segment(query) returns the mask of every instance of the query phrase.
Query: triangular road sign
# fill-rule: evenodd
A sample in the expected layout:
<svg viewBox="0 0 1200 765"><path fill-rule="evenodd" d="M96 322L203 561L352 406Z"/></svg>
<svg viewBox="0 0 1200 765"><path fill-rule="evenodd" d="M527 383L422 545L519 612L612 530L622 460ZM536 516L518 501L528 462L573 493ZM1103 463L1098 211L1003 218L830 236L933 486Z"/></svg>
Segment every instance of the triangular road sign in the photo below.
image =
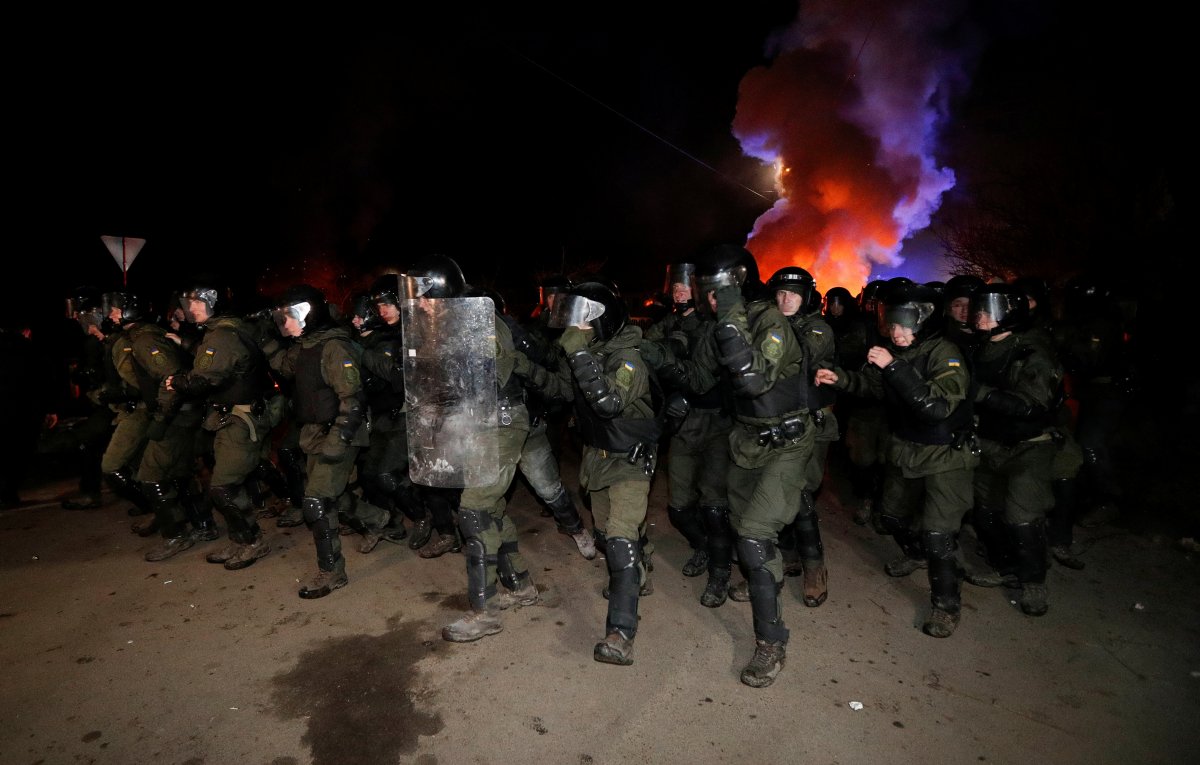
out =
<svg viewBox="0 0 1200 765"><path fill-rule="evenodd" d="M102 241L118 265L122 269L123 281L127 281L127 270L146 243L146 239L131 237L101 236Z"/></svg>

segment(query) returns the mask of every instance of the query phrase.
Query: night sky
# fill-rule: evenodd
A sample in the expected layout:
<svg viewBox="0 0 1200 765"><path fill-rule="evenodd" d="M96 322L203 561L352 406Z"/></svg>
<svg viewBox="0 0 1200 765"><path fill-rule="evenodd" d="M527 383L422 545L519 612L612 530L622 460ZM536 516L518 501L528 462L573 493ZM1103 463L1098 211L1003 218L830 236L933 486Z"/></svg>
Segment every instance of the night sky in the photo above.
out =
<svg viewBox="0 0 1200 765"><path fill-rule="evenodd" d="M118 19L106 16L72 21L70 29L32 25L14 90L22 119L12 146L20 195L14 268L32 267L37 286L19 297L38 312L80 283L115 288L121 273L99 240L101 235L137 236L148 240L128 274L130 285L159 299L189 273L214 272L226 275L241 295L307 279L340 296L366 284L382 268L402 269L425 253L439 252L456 257L470 281L499 288L511 303L521 307L534 298L536 275L566 269L603 268L630 294L659 286L665 264L719 241L744 242L779 197L771 167L746 154L732 128L753 112L739 85L755 66L762 82L784 72L779 45L770 41L797 16L795 2L723 3L727 10L684 14L687 4L603 4L544 12L423 6L419 14L264 18ZM1108 156L1128 165L1132 153L1160 162L1144 140L1171 120L1163 62L1165 45L1148 38L1168 28L1148 11L1135 19L1069 18L1053 2L900 3L920 12L922 41L955 58L955 79L939 83L937 99L946 101L925 150L935 170L951 167L960 179L1004 160L994 139L1008 121L1014 131L1037 130L1029 119L1010 119L1033 108L1054 140L1096 140ZM821 88L821 97L864 84L871 55L915 32L878 10L897 5L879 2L857 3L867 26L847 29L862 45L840 51L857 69L796 70ZM872 277L944 278L946 270L928 233L904 229L906 264L864 261L857 266ZM817 132L817 119L806 119L800 95L773 89L773 99L792 103L786 136ZM812 155L833 159L841 147L830 141L810 146ZM813 98L808 115L835 112L838 104ZM1073 112L1060 118L1046 106L1063 102ZM930 209L953 203L952 187ZM814 11L839 5L823 1L803 4Z"/></svg>

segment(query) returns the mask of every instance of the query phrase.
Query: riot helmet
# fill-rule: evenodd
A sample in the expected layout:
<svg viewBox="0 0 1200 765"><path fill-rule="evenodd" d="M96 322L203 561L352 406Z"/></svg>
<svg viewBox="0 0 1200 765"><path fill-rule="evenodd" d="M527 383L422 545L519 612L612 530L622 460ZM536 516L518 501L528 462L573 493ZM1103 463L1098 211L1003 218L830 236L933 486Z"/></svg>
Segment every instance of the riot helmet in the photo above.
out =
<svg viewBox="0 0 1200 765"><path fill-rule="evenodd" d="M779 269L772 275L766 284L767 289L773 294L779 291L788 291L799 295L801 299L800 304L802 310L808 309L815 287L815 280L809 272L799 266L788 266Z"/></svg>
<svg viewBox="0 0 1200 765"><path fill-rule="evenodd" d="M609 340L621 331L629 320L628 310L623 300L609 286L596 282L585 282L572 287L557 299L548 324L555 328L589 325L594 331L598 340Z"/></svg>
<svg viewBox="0 0 1200 765"><path fill-rule="evenodd" d="M461 297L485 297L491 299L494 305L496 313L500 315L507 315L508 311L506 301L500 292L493 288L480 286L468 285L462 293Z"/></svg>
<svg viewBox="0 0 1200 765"><path fill-rule="evenodd" d="M841 318L849 315L857 309L857 304L853 297L845 287L837 286L828 290L823 299L823 312L826 317Z"/></svg>
<svg viewBox="0 0 1200 765"><path fill-rule="evenodd" d="M189 320L196 324L202 325L212 318L225 312L227 307L223 289L216 279L202 277L192 281L180 290L179 297L180 304Z"/></svg>
<svg viewBox="0 0 1200 765"><path fill-rule="evenodd" d="M308 284L299 284L286 289L277 301L272 311L272 315L281 334L288 338L311 334L316 331L332 326L333 322L324 294L318 289ZM295 320L296 328L289 333L288 326L289 319Z"/></svg>
<svg viewBox="0 0 1200 765"><path fill-rule="evenodd" d="M456 261L446 255L432 254L424 257L404 274L403 286L405 298L410 299L421 297L437 299L459 297L466 286L464 275Z"/></svg>
<svg viewBox="0 0 1200 765"><path fill-rule="evenodd" d="M399 306L402 291L401 282L402 277L394 273L386 273L373 280L368 293L372 303L388 303Z"/></svg>
<svg viewBox="0 0 1200 765"><path fill-rule="evenodd" d="M760 298L763 287L755 257L744 247L728 244L724 244L708 249L696 262L696 285L693 291L698 305L708 310L708 294L722 287L735 286L740 288L743 298L747 300L754 300Z"/></svg>
<svg viewBox="0 0 1200 765"><path fill-rule="evenodd" d="M694 263L688 262L675 262L667 266L663 293L674 311L678 313L683 313L696 306L696 297L694 293L696 267ZM687 297L683 301L678 298ZM686 292L681 288L686 288Z"/></svg>
<svg viewBox="0 0 1200 765"><path fill-rule="evenodd" d="M350 310L351 322L357 331L365 334L379 327L384 323L375 309L375 302L371 293L356 293L351 299Z"/></svg>
<svg viewBox="0 0 1200 765"><path fill-rule="evenodd" d="M880 291L886 283L884 280L872 280L865 285L858 295L858 304L860 311L866 314L877 314L877 310L879 302Z"/></svg>
<svg viewBox="0 0 1200 765"><path fill-rule="evenodd" d="M970 297L987 283L980 277L968 274L953 276L946 284L943 294L943 313L950 320L960 325L966 325L969 330L971 324L970 309Z"/></svg>
<svg viewBox="0 0 1200 765"><path fill-rule="evenodd" d="M1032 320L1027 294L1024 289L1013 284L996 283L985 285L970 296L970 313L972 329L981 337L992 337L1003 333L1015 331L1019 332L1028 328Z"/></svg>
<svg viewBox="0 0 1200 765"><path fill-rule="evenodd" d="M102 308L103 318L99 329L105 334L109 334L131 323L143 320L147 313L146 303L141 297L132 292L124 290L106 292L102 297Z"/></svg>
<svg viewBox="0 0 1200 765"><path fill-rule="evenodd" d="M926 338L937 331L937 322L930 322L936 311L937 296L934 290L925 285L916 283L904 277L897 277L885 283L877 299L880 333L886 337L891 336L891 327L895 325L913 331L914 342Z"/></svg>
<svg viewBox="0 0 1200 765"><path fill-rule="evenodd" d="M544 306L549 304L551 295L555 295L564 293L572 287L572 282L566 275L559 273L553 273L543 278L538 288L539 294L539 304Z"/></svg>
<svg viewBox="0 0 1200 765"><path fill-rule="evenodd" d="M103 296L100 288L88 285L74 288L66 301L67 318L77 321L85 333L90 326L99 327L104 318L103 311Z"/></svg>

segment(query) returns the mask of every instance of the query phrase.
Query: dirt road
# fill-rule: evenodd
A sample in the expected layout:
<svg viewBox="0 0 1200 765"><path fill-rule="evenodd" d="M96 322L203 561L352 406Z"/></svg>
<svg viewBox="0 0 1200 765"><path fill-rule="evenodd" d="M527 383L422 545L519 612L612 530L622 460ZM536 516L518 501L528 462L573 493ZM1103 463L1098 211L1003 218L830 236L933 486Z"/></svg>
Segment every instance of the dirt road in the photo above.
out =
<svg viewBox="0 0 1200 765"><path fill-rule="evenodd" d="M380 763L969 763L1200 763L1200 604L1196 555L1114 528L1081 531L1086 570L1051 569L1049 614L1039 619L1022 616L1010 591L965 588L962 625L948 641L929 638L918 629L929 603L924 575L892 580L881 569L895 551L892 541L854 523L838 502L839 483L833 479L818 503L831 577L829 601L815 610L802 606L798 579L788 579L784 612L791 634L786 668L773 687L755 691L737 680L753 649L749 604L730 602L713 611L698 605L703 580L682 577L686 545L666 521L664 480L656 480L651 506L657 548L653 594L643 599L633 667L594 663L591 646L603 635L604 560L584 561L520 486L511 507L545 604L506 613L504 632L472 644L445 644L438 633L466 607L462 556L423 560L405 546L383 544L368 556L347 548L350 586L318 601L297 599L297 580L313 568L312 540L304 529L281 530L266 522L274 553L239 573L203 562L212 542L158 564L141 560L153 542L130 534L124 504L113 499L97 511L62 511L56 501L71 481L51 482L26 493L36 504L0 513L0 655L6 675L0 685L0 763L360 765Z"/></svg>

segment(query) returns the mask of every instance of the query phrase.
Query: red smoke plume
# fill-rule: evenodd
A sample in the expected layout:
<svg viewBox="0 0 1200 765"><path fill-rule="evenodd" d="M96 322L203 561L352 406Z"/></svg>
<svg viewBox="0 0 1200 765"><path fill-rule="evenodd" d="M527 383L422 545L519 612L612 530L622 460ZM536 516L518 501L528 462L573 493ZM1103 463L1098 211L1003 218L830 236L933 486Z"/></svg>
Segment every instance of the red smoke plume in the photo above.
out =
<svg viewBox="0 0 1200 765"><path fill-rule="evenodd" d="M938 167L933 155L937 130L947 115L949 98L964 80L963 69L969 46L960 41L947 48L947 40L962 31L962 3L954 1L806 0L795 22L768 42L773 61L746 73L740 85L733 131L746 154L775 165L778 202L757 220L746 246L756 256L764 280L781 266L798 265L812 272L821 291L842 285L854 293L869 280L875 264L893 267L903 262L898 254L905 239L928 225L943 193L954 185L953 170Z"/></svg>

